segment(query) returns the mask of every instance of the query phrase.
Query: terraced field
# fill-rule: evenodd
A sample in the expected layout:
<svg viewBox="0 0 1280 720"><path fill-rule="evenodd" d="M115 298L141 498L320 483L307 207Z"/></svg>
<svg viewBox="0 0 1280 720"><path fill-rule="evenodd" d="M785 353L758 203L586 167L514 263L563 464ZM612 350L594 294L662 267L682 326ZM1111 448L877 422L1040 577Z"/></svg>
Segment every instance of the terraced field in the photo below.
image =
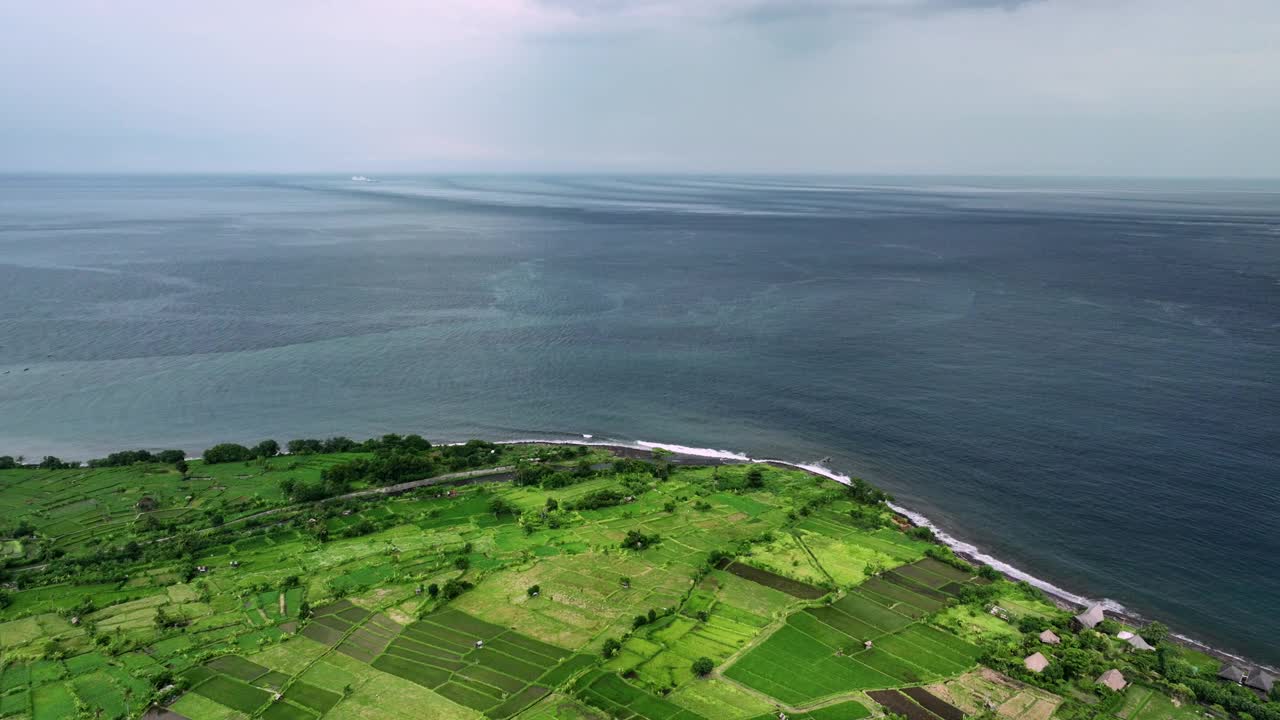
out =
<svg viewBox="0 0 1280 720"><path fill-rule="evenodd" d="M901 568L897 583L877 577L828 605L806 608L790 615L782 626L725 670L726 676L792 705L868 688L887 688L923 683L939 677L958 674L973 666L979 653L978 647L918 620L933 609L941 609L943 602L933 596L934 588L952 588L972 581L970 577L957 577L948 566L927 559ZM892 595L875 591L892 589Z"/></svg>
<svg viewBox="0 0 1280 720"><path fill-rule="evenodd" d="M975 666L979 642L1005 643L1015 672L1025 638L1019 627L987 612L997 602L1039 622L1065 623L1065 614L1012 582L985 580L916 532L905 532L888 509L805 473L771 466L672 464L666 457L616 458L596 448L476 445L491 463L520 463L517 469L394 495L298 504L285 497L287 486L321 482L328 469L382 458L374 452L277 458L214 465L193 461L185 474L167 466L0 471L0 508L12 516L13 533L0 533L0 552L12 566L0 606L0 719L147 718L151 720L484 720L603 720L766 720L859 720L887 708L916 720L961 720L991 707L1008 720L1046 720L1067 700ZM1132 690L1117 720L1184 720L1164 696Z"/></svg>

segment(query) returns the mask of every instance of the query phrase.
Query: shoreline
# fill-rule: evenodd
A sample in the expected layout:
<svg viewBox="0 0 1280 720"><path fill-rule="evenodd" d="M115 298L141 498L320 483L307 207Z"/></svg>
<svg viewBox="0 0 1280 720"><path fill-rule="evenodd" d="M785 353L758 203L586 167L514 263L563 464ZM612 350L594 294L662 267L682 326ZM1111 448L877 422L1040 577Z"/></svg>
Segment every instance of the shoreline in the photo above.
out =
<svg viewBox="0 0 1280 720"><path fill-rule="evenodd" d="M582 445L607 449L623 457L650 459L654 449L664 449L672 452L671 463L679 465L726 465L756 463L797 470L845 485L851 484L850 477L817 463L798 462L771 458L753 458L741 452L639 440L597 439L592 435L555 432L543 437L528 437L490 440L496 444ZM1070 611L1079 611L1097 603L1115 619L1134 627L1142 627L1153 621L1108 598L1097 600L1074 593L989 554L972 544L955 537L924 515L893 502L886 502L890 510L913 526L926 527L933 531L937 542L949 548L959 557L975 565L989 564L1010 580L1026 582L1040 590L1059 608ZM1171 629L1168 637L1172 642L1215 658L1222 662L1246 665L1265 669L1272 673L1280 674L1280 667L1255 661L1245 656L1228 651ZM445 441L438 445L461 445L466 441ZM199 455L190 455L187 460L201 459Z"/></svg>
<svg viewBox="0 0 1280 720"><path fill-rule="evenodd" d="M891 502L889 508L913 526L926 527L933 531L938 542L966 561L976 565L989 564L1008 579L1027 582L1041 591L1059 608L1077 612L1095 604L1101 605L1106 613L1124 624L1140 628L1153 621L1129 609L1117 601L1107 598L1096 600L1069 591L982 551L975 546L953 536L922 514ZM723 465L757 463L800 470L814 476L849 485L851 478L818 463L805 463L767 458L754 458L739 452L644 441L595 440L588 434L575 439L523 439L494 441L500 444L562 444L585 445L609 449L629 457L650 457L653 449L661 448L672 452L674 464ZM1172 642L1215 658L1224 663L1244 664L1277 673L1280 669L1219 648L1171 629L1168 637Z"/></svg>

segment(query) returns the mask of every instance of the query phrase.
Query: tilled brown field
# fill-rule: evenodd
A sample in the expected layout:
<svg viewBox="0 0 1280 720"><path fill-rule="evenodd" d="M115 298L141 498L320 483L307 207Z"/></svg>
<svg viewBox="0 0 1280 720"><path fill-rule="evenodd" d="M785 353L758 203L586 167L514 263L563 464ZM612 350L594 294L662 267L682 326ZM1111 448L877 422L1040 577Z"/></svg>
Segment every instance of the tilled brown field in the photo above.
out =
<svg viewBox="0 0 1280 720"><path fill-rule="evenodd" d="M937 716L914 702L907 696L896 690L869 691L868 694L871 698L891 712L905 717L909 720L940 720Z"/></svg>
<svg viewBox="0 0 1280 720"><path fill-rule="evenodd" d="M923 688L917 687L906 688L901 691L926 709L945 720L962 720L966 716L960 709L935 696Z"/></svg>

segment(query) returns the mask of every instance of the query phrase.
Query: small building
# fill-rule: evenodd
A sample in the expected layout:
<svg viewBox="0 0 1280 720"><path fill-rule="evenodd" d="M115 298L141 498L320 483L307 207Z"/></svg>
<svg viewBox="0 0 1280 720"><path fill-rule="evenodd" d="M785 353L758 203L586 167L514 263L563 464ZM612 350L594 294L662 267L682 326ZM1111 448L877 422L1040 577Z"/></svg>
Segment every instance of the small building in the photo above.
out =
<svg viewBox="0 0 1280 720"><path fill-rule="evenodd" d="M1232 683L1240 684L1244 681L1246 674L1242 668L1231 664L1227 664L1222 666L1218 674L1219 678Z"/></svg>
<svg viewBox="0 0 1280 720"><path fill-rule="evenodd" d="M873 645L873 641L871 640L868 640L864 641L864 649L868 650L872 649Z"/></svg>
<svg viewBox="0 0 1280 720"><path fill-rule="evenodd" d="M199 573L204 573L208 571L208 567L204 565L199 565L196 569Z"/></svg>
<svg viewBox="0 0 1280 720"><path fill-rule="evenodd" d="M1059 645L1061 641L1060 637L1050 630L1046 629L1039 636L1039 640L1043 643L1051 645Z"/></svg>
<svg viewBox="0 0 1280 720"><path fill-rule="evenodd" d="M1155 648L1148 643L1139 635L1132 635L1127 641L1133 650L1140 651L1153 651Z"/></svg>
<svg viewBox="0 0 1280 720"><path fill-rule="evenodd" d="M233 568L237 568L240 566L240 562L237 560L233 560L228 564Z"/></svg>
<svg viewBox="0 0 1280 720"><path fill-rule="evenodd" d="M1264 697L1268 697L1273 691L1275 678L1263 669L1259 668L1249 673L1243 684L1247 687L1251 688L1261 693Z"/></svg>
<svg viewBox="0 0 1280 720"><path fill-rule="evenodd" d="M482 640L478 640L476 641L475 642L475 647L479 649L484 647L484 641Z"/></svg>
<svg viewBox="0 0 1280 720"><path fill-rule="evenodd" d="M1134 633L1127 630L1121 630L1115 635L1118 639L1127 641L1134 637Z"/></svg>
<svg viewBox="0 0 1280 720"><path fill-rule="evenodd" d="M1117 692L1122 691L1128 684L1121 672L1113 668L1103 673L1097 678L1097 682Z"/></svg>
<svg viewBox="0 0 1280 720"><path fill-rule="evenodd" d="M1106 619L1101 605L1093 605L1083 612L1076 615L1072 618L1072 623L1078 630L1089 629L1093 629Z"/></svg>
<svg viewBox="0 0 1280 720"><path fill-rule="evenodd" d="M1049 660L1041 653L1037 652L1029 656L1024 659L1024 666L1032 672L1039 673L1049 666Z"/></svg>

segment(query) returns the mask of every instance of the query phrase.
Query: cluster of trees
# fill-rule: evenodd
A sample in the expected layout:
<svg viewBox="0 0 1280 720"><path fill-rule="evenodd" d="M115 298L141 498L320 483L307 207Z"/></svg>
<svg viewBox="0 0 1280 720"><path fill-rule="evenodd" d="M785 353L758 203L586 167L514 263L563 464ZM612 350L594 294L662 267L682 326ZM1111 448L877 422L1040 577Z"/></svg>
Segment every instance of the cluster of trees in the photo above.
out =
<svg viewBox="0 0 1280 720"><path fill-rule="evenodd" d="M283 479L278 483L283 495L292 502L314 502L345 493L350 490L350 483L339 478L326 478L322 472L322 479L317 482L308 482L290 478Z"/></svg>
<svg viewBox="0 0 1280 720"><path fill-rule="evenodd" d="M638 629L648 624L655 623L660 616L665 616L671 612L665 612L661 614L655 609L651 607L646 614L638 615L633 618L632 626L633 630Z"/></svg>
<svg viewBox="0 0 1280 720"><path fill-rule="evenodd" d="M355 449L372 453L372 457L358 457L322 470L319 484L292 481L285 494L296 501L313 501L347 492L356 483L385 486L432 477L440 473L441 469L456 470L480 467L490 463L497 445L475 439L462 445L434 447L419 435L402 436L391 434L359 444ZM303 440L290 442L290 447L300 442L310 449L312 443L320 443L320 447L349 447L347 438L335 438L328 441Z"/></svg>
<svg viewBox="0 0 1280 720"><path fill-rule="evenodd" d="M512 484L519 486L539 486L545 489L555 489L568 487L596 476L589 459L581 458L572 470L542 463L524 461L518 462Z"/></svg>
<svg viewBox="0 0 1280 720"><path fill-rule="evenodd" d="M261 442L251 448L234 443L222 443L205 450L203 457L204 463L211 464L248 461L260 458L269 458L279 454L281 446L274 440L269 439Z"/></svg>
<svg viewBox="0 0 1280 720"><path fill-rule="evenodd" d="M295 455L326 454L330 453L353 452L359 450L361 445L355 441L345 437L337 436L325 440L313 439L295 439L287 442L286 447L289 454Z"/></svg>
<svg viewBox="0 0 1280 720"><path fill-rule="evenodd" d="M1201 702L1218 706L1242 718L1250 717L1254 720L1280 720L1280 692L1274 691L1269 701L1264 701L1248 689L1234 684L1224 683L1216 679L1207 679L1188 676L1179 677L1166 675L1169 679L1179 683L1191 691L1192 695Z"/></svg>
<svg viewBox="0 0 1280 720"><path fill-rule="evenodd" d="M446 601L452 600L459 596L464 592L474 587L472 583L459 579L448 579L442 587L436 583L432 583L426 587L428 594L432 599L441 598Z"/></svg>
<svg viewBox="0 0 1280 720"><path fill-rule="evenodd" d="M624 539L620 544L620 548L627 549L643 550L660 542L660 536L657 534L645 534L636 530L629 530Z"/></svg>
<svg viewBox="0 0 1280 720"><path fill-rule="evenodd" d="M187 453L179 450L162 450L158 452L147 450L124 450L88 461L89 468L122 468L129 465L136 465L140 462L162 462L166 465L177 465L187 459ZM47 455L35 464L26 464L22 456L0 455L0 470L16 470L21 468L47 470L67 470L71 468L78 468L79 464L54 455Z"/></svg>
<svg viewBox="0 0 1280 720"><path fill-rule="evenodd" d="M43 458L39 464L30 464L24 463L24 458L20 456L16 458L9 456L0 456L0 470L13 469L43 469L48 470L69 469L77 466L76 463L64 461L57 457L49 455Z"/></svg>
<svg viewBox="0 0 1280 720"><path fill-rule="evenodd" d="M584 494L570 505L570 510L589 510L618 505L623 503L627 496L622 490L615 488L604 488Z"/></svg>
<svg viewBox="0 0 1280 720"><path fill-rule="evenodd" d="M90 467L121 467L141 463L158 463L175 465L183 462L185 458L185 451L173 449L153 453L147 450L130 450L111 453L104 458L92 459L86 464ZM63 460L55 456L49 455L43 457L38 464L26 464L23 457L0 456L0 470L25 468L51 470L78 468L79 463Z"/></svg>
<svg viewBox="0 0 1280 720"><path fill-rule="evenodd" d="M437 466L429 455L394 451L376 454L372 457L361 457L331 466L322 471L321 479L327 486L349 488L353 483L362 482L379 486L385 486L430 477L438 473Z"/></svg>
<svg viewBox="0 0 1280 720"><path fill-rule="evenodd" d="M112 453L103 458L90 460L87 464L91 467L116 467L127 466L140 463L159 463L172 465L184 461L185 457L185 452L181 450L163 450L155 453L145 450L130 450Z"/></svg>
<svg viewBox="0 0 1280 720"><path fill-rule="evenodd" d="M866 505L878 505L892 499L888 494L859 478L852 478L846 488L847 497L855 502Z"/></svg>

